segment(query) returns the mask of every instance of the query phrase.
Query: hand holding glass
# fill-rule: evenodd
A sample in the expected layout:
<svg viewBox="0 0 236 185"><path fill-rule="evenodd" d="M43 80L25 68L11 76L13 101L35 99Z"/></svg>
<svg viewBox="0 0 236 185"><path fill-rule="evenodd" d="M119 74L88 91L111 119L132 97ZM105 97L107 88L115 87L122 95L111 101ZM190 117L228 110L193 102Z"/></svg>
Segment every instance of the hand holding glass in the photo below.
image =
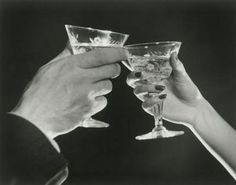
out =
<svg viewBox="0 0 236 185"><path fill-rule="evenodd" d="M71 46L73 54L81 54L87 52L88 52L99 47L99 48L104 47L122 47L128 38L129 35L110 31L83 27L69 25L65 25L66 30L69 38L69 42ZM90 127L95 128L108 127L109 125L110 124L101 121L95 120L91 118L88 118L78 126L83 127Z"/></svg>
<svg viewBox="0 0 236 185"><path fill-rule="evenodd" d="M126 67L132 71L141 72L141 80L147 83L158 85L162 84L164 80L170 76L172 69L169 63L170 57L173 52L175 52L178 54L181 44L181 42L165 41L167 42L156 42L137 44L125 46L128 52L128 59L127 63L124 63ZM184 131L171 131L166 129L163 125L162 117L163 107L163 100L160 99L152 108L153 113L155 121L155 126L152 131L146 134L136 137L137 140L143 140L159 138L165 138L172 137L184 134ZM156 93L148 93L149 97L156 96Z"/></svg>

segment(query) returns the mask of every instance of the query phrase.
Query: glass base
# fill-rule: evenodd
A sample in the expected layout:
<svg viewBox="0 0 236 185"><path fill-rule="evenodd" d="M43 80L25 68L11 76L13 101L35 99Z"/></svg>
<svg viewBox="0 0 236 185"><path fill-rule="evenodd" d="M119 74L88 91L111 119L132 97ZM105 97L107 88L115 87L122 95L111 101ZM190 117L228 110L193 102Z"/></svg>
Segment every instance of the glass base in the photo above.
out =
<svg viewBox="0 0 236 185"><path fill-rule="evenodd" d="M165 127L161 126L156 126L152 131L146 134L145 134L138 136L135 137L136 140L147 140L161 138L167 138L172 137L179 136L184 134L184 131L175 131L167 130Z"/></svg>
<svg viewBox="0 0 236 185"><path fill-rule="evenodd" d="M91 117L86 119L78 125L78 127L89 128L105 128L109 127L109 124L104 122L93 119Z"/></svg>

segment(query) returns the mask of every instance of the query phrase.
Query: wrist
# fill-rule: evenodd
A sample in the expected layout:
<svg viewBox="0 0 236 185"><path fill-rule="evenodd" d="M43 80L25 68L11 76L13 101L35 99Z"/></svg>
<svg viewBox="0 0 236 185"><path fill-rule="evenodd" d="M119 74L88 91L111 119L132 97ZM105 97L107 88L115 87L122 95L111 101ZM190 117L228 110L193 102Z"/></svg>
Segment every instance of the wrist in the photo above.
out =
<svg viewBox="0 0 236 185"><path fill-rule="evenodd" d="M192 124L191 122L191 127L192 125L193 129L197 129L198 127L206 122L206 120L209 116L214 110L210 104L206 99L202 98L199 103L195 110L195 114Z"/></svg>

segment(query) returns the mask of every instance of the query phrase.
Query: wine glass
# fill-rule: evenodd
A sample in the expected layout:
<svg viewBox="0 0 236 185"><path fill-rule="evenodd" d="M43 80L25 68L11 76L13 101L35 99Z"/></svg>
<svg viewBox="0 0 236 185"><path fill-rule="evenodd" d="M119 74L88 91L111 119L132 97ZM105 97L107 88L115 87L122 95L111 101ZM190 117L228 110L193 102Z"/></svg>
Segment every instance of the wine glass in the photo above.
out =
<svg viewBox="0 0 236 185"><path fill-rule="evenodd" d="M72 49L73 54L80 54L91 51L92 50L97 48L110 47L122 47L126 41L128 39L129 35L121 33L104 30L90 28L86 27L82 27L70 25L65 25L65 26L69 40L69 43ZM100 128L109 126L109 124L102 121L96 120L89 117L79 124L80 127Z"/></svg>
<svg viewBox="0 0 236 185"><path fill-rule="evenodd" d="M171 54L174 52L178 53L182 42L170 41L165 41L163 42L156 42L144 43L129 45L125 46L128 52L128 61L123 62L126 67L132 71L141 72L141 79L148 84L153 84L157 85L164 84L164 80L170 76L172 69L169 63ZM136 137L137 140L143 140L161 138L167 138L177 136L184 134L184 131L177 131L167 130L163 125L162 114L163 110L163 106L164 100L159 99L158 103L155 104L152 108L153 116L154 114L155 126L151 132ZM148 93L148 97L158 96L157 93Z"/></svg>

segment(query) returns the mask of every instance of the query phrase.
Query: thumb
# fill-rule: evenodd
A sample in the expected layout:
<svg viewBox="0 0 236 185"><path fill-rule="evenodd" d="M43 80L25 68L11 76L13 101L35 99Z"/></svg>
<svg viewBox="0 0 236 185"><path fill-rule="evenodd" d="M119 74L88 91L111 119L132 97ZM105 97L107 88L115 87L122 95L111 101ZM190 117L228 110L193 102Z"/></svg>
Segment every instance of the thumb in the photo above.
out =
<svg viewBox="0 0 236 185"><path fill-rule="evenodd" d="M182 77L187 75L186 71L183 64L178 58L178 56L176 52L175 52L171 54L170 60L170 64L172 68L172 76L173 78L177 78Z"/></svg>

